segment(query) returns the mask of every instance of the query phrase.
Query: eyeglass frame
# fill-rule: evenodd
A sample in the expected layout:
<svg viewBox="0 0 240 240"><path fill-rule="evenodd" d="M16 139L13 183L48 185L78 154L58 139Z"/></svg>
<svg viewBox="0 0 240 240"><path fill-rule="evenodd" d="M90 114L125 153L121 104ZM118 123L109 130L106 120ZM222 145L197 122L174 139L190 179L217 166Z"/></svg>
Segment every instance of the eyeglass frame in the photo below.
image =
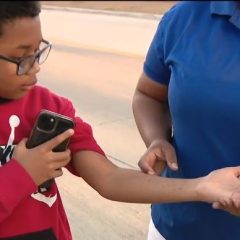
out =
<svg viewBox="0 0 240 240"><path fill-rule="evenodd" d="M48 56L50 52L52 47L52 43L51 43L48 41L43 39L41 42L45 43L46 45L45 47L36 53L35 54L24 57L20 58L22 59L16 60L12 59L12 58L1 55L0 54L0 59L13 63L17 65L16 74L19 76L26 74L29 70L31 70L33 66L36 61L47 48L50 48L46 58L43 63L44 63ZM27 58L32 57L34 56L34 60L30 68L25 72L21 74L19 74L19 70L21 62Z"/></svg>

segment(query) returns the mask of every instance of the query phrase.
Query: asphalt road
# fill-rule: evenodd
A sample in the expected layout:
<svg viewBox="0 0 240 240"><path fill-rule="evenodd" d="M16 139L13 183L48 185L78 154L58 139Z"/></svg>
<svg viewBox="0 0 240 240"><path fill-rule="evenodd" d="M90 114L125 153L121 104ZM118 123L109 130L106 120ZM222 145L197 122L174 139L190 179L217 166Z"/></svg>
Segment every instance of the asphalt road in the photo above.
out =
<svg viewBox="0 0 240 240"><path fill-rule="evenodd" d="M123 17L122 14L115 12L111 12L103 15L101 10L92 10L76 9L76 11L58 10L59 8L52 8L52 10L45 9L42 13L42 17L43 33L54 42L74 47L99 50L106 52L111 52L130 55L144 56L147 50L158 23L159 14L155 19L148 18L153 15L146 14L134 14L132 18L132 13L124 13L126 17Z"/></svg>
<svg viewBox="0 0 240 240"><path fill-rule="evenodd" d="M53 42L53 49L47 61L42 67L39 77L39 82L58 93L70 98L74 104L80 116L92 125L95 138L102 147L111 161L122 167L137 169L137 162L145 148L136 128L131 109L131 102L135 86L142 69L145 53L156 28L158 21L154 20L95 14L52 10L43 10L42 17L42 25L45 38ZM80 178L74 177L66 171L63 177L58 179L60 189L73 233L74 240L124 240L145 240L147 231L150 212L150 204L132 204L109 201L101 197Z"/></svg>

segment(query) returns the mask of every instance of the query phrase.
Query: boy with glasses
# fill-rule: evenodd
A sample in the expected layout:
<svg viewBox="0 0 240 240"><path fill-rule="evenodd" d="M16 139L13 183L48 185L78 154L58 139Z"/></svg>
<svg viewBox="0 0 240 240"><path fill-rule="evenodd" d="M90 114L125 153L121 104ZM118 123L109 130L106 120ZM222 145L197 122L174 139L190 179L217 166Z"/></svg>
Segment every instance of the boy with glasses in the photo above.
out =
<svg viewBox="0 0 240 240"><path fill-rule="evenodd" d="M0 54L0 59L14 63L17 65L16 74L20 76L26 74L33 66L36 60L38 64L41 64L46 60L51 49L51 45L48 41L44 40L42 40L41 44L40 42L39 50L35 53L32 55L28 56L18 57L12 58L1 55Z"/></svg>
<svg viewBox="0 0 240 240"><path fill-rule="evenodd" d="M240 167L217 170L206 176L195 179L168 179L156 176L150 176L141 172L117 167L106 158L104 153L93 138L91 126L75 115L75 109L69 100L56 94L45 88L38 85L36 75L40 69L39 65L45 61L51 49L51 44L43 39L39 20L40 6L38 1L19 2L0 2L0 99L0 142L1 146L0 157L0 239L68 240L72 239L67 219L55 181L45 192L38 192L38 186L50 179L53 179L62 175L61 167L66 167L74 174L81 177L105 198L116 201L147 203L155 202L198 201L212 202L233 200L237 204L239 200L240 183L238 177L240 173ZM51 140L31 149L26 149L26 142L38 113L43 109L45 109L65 115L74 119L75 128L64 132ZM52 152L53 148L71 136L69 149L63 152ZM30 105L34 106L29 110Z"/></svg>

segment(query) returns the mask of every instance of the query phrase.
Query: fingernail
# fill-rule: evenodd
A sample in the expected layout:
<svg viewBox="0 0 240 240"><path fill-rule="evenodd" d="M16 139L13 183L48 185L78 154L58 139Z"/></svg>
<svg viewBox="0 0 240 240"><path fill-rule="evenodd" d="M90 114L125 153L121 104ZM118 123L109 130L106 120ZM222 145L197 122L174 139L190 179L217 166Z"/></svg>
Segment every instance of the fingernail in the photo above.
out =
<svg viewBox="0 0 240 240"><path fill-rule="evenodd" d="M171 165L174 169L178 169L178 167L176 163L171 163Z"/></svg>
<svg viewBox="0 0 240 240"><path fill-rule="evenodd" d="M149 176L150 175L154 175L155 173L154 172L150 170L151 171L148 171Z"/></svg>
<svg viewBox="0 0 240 240"><path fill-rule="evenodd" d="M74 130L73 129L69 129L69 133L72 134L74 133Z"/></svg>

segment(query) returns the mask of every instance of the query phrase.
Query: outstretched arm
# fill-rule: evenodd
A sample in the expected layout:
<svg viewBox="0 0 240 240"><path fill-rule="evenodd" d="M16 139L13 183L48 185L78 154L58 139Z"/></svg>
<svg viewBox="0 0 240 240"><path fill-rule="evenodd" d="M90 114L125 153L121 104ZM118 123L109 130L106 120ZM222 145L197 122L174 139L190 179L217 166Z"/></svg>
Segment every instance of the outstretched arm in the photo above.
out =
<svg viewBox="0 0 240 240"><path fill-rule="evenodd" d="M208 202L212 203L212 202L224 199L230 199L233 193L234 192L240 190L240 184L238 177L240 174L240 167L228 168L217 170L204 177L193 179L170 179L168 178L145 174L139 171L121 168L116 166L102 155L91 151L81 151L74 155L73 162L73 166L79 175L102 196L111 200L117 201L141 203L166 202L202 201Z"/></svg>

